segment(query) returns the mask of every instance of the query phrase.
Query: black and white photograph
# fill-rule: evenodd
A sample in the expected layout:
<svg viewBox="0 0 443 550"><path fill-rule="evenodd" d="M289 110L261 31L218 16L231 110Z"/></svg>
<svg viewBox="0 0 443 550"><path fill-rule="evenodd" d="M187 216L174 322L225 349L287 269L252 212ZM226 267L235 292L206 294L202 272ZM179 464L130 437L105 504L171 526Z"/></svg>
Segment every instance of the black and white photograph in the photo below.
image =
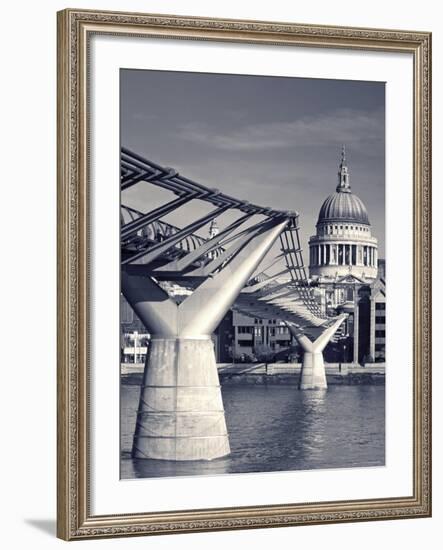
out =
<svg viewBox="0 0 443 550"><path fill-rule="evenodd" d="M382 550L433 550L443 527L443 430L438 422L443 416L443 370L438 363L443 320L438 303L442 260L443 200L443 107L443 35L438 2L400 3L373 0L370 5L345 0L306 2L234 0L83 0L77 6L58 0L3 4L2 50L3 205L3 360L2 549L59 550L78 540L82 549L220 550L237 549Z"/></svg>
<svg viewBox="0 0 443 550"><path fill-rule="evenodd" d="M385 466L385 377L387 365L386 322L385 183L385 82L266 76L120 69L121 208L120 399L121 479Z"/></svg>

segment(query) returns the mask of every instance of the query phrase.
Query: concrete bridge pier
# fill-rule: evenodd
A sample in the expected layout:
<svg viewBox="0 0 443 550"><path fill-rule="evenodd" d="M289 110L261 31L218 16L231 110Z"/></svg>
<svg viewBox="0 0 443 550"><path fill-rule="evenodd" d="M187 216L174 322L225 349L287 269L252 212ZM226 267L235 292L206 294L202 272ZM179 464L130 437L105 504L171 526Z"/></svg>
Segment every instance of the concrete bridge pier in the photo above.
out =
<svg viewBox="0 0 443 550"><path fill-rule="evenodd" d="M230 449L213 343L211 335L261 261L289 221L273 220L232 256L223 268L208 278L178 305L153 278L143 273L143 266L126 266L122 271L122 292L151 335L151 340L145 367L133 444L133 457L143 459L155 459L181 461L196 460L209 460L228 455Z"/></svg>
<svg viewBox="0 0 443 550"><path fill-rule="evenodd" d="M344 320L347 316L341 316L332 325L325 329L319 337L314 341L310 340L309 338L293 325L288 323L289 329L291 333L297 340L304 352L299 383L299 389L303 390L314 389L327 389L327 382L323 354L323 350Z"/></svg>
<svg viewBox="0 0 443 550"><path fill-rule="evenodd" d="M230 454L229 441L212 340L208 337L188 338L154 336L151 340L140 397L140 401L133 447L133 457L138 458L147 458L169 460L208 460Z"/></svg>

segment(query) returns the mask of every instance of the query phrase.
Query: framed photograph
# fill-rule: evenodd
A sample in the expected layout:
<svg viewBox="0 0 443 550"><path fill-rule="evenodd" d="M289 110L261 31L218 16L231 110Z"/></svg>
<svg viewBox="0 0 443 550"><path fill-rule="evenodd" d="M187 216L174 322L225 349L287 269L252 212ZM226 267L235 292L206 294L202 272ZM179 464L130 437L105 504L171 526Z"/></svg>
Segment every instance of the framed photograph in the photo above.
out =
<svg viewBox="0 0 443 550"><path fill-rule="evenodd" d="M64 540L420 517L431 515L430 213L431 203L431 34L426 32L336 27L68 9L58 13L58 536Z"/></svg>

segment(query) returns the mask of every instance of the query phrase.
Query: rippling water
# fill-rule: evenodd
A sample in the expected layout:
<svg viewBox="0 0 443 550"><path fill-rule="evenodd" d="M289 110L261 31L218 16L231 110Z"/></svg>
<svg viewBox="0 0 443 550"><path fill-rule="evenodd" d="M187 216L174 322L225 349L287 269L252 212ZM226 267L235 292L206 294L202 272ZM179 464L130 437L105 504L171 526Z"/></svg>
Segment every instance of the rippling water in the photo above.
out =
<svg viewBox="0 0 443 550"><path fill-rule="evenodd" d="M121 435L121 478L174 476L277 471L374 466L385 465L385 386L360 385L350 386L330 386L328 390L314 391L299 391L296 386L281 386L275 385L261 386L247 385L222 387L223 398L230 440L231 452L230 456L211 461L183 462L132 459L130 454L139 394L139 385L121 385L121 410L122 414Z"/></svg>

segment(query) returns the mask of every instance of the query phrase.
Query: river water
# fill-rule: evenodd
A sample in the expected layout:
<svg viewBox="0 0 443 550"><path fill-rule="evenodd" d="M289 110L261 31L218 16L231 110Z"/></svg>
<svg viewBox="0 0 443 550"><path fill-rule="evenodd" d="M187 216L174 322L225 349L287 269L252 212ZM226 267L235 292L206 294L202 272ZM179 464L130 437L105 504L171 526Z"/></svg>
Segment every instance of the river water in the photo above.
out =
<svg viewBox="0 0 443 550"><path fill-rule="evenodd" d="M385 389L383 385L330 385L328 390L314 391L299 391L295 385L232 385L222 386L223 399L230 440L231 452L229 456L211 461L183 462L132 459L130 453L140 390L138 385L121 384L121 479L133 478L280 471L354 467L381 466L385 464Z"/></svg>

